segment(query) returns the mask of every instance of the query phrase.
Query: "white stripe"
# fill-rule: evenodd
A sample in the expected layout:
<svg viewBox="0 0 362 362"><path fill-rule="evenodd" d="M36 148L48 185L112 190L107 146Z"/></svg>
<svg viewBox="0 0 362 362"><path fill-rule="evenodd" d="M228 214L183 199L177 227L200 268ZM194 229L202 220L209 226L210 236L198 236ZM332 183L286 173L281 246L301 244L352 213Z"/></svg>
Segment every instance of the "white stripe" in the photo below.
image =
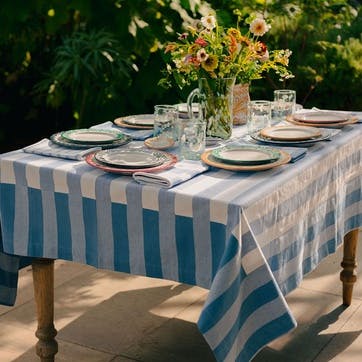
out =
<svg viewBox="0 0 362 362"><path fill-rule="evenodd" d="M111 202L125 204L127 204L126 190L127 184L131 181L127 178L128 179L122 178L112 180L110 184L110 192Z"/></svg>
<svg viewBox="0 0 362 362"><path fill-rule="evenodd" d="M45 167L53 162L53 159L49 158L41 158L28 163L27 162L25 171L27 183L28 187L39 189L41 188L40 183L40 169L41 167Z"/></svg>
<svg viewBox="0 0 362 362"><path fill-rule="evenodd" d="M67 183L68 178L68 174L73 168L74 170L74 163L72 163L66 162L68 163L63 163L59 166L54 168L53 171L54 191L56 192L68 194L69 192L68 181Z"/></svg>
<svg viewBox="0 0 362 362"><path fill-rule="evenodd" d="M145 209L157 211L159 210L159 203L158 199L159 193L159 189L154 187L144 186L142 189L142 207Z"/></svg>
<svg viewBox="0 0 362 362"><path fill-rule="evenodd" d="M20 153L16 153L9 155L7 155L6 158L1 158L0 163L0 171L1 183L15 184L16 183L14 170L14 162L23 158L24 158L24 153L22 152L18 152Z"/></svg>
<svg viewBox="0 0 362 362"><path fill-rule="evenodd" d="M88 172L84 172L81 176L80 183L82 196L88 198L95 200L96 199L95 190L95 185L97 178L97 176L100 176L104 174L101 170L96 169Z"/></svg>

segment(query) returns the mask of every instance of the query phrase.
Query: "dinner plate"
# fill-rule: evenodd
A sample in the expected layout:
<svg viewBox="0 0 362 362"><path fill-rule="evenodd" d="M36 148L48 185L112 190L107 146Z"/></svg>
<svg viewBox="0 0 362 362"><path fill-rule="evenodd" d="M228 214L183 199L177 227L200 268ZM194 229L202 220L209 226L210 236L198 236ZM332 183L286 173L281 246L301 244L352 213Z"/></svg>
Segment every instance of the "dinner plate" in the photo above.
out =
<svg viewBox="0 0 362 362"><path fill-rule="evenodd" d="M301 112L293 114L292 116L294 120L305 123L334 123L345 122L349 120L351 118L346 115L333 112L323 111L316 111L314 112Z"/></svg>
<svg viewBox="0 0 362 362"><path fill-rule="evenodd" d="M58 132L50 136L50 140L56 144L60 145L61 146L73 149L86 149L92 147L101 147L102 149L106 149L118 147L124 145L128 143L132 140L132 138L126 135L122 134L122 137L116 140L109 143L102 143L98 144L96 143L92 144L88 143L76 143L72 141L68 140L62 136L62 132Z"/></svg>
<svg viewBox="0 0 362 362"><path fill-rule="evenodd" d="M120 132L113 130L91 129L77 129L71 130L61 132L61 136L65 139L69 141L74 143L89 144L98 144L111 143L117 140L122 139L124 135Z"/></svg>
<svg viewBox="0 0 362 362"><path fill-rule="evenodd" d="M321 132L318 128L304 126L300 126L294 125L296 126L274 126L265 128L260 131L260 134L264 137L274 140L291 141L295 141L311 139L321 136Z"/></svg>
<svg viewBox="0 0 362 362"><path fill-rule="evenodd" d="M113 122L117 125L121 127L131 128L138 129L153 129L154 123L154 115L152 114L138 114L140 115L135 115L123 117L116 118Z"/></svg>
<svg viewBox="0 0 362 362"><path fill-rule="evenodd" d="M165 162L168 159L164 153L157 151L149 151L133 149L113 149L111 150L104 150L96 152L94 156L96 160L105 164L113 167L132 168L146 168L158 166Z"/></svg>
<svg viewBox="0 0 362 362"><path fill-rule="evenodd" d="M251 134L250 135L251 138L259 142L272 145L293 146L303 146L312 145L316 143L317 142L329 139L333 134L333 130L323 129L321 131L321 135L312 139L310 139L294 141L274 140L267 137L262 136L260 131L255 132Z"/></svg>
<svg viewBox="0 0 362 362"><path fill-rule="evenodd" d="M128 168L116 167L110 166L98 161L95 157L96 152L88 154L84 160L91 166L102 170L105 172L127 175L132 175L133 173L141 171L146 172L151 172L149 173L160 171L171 168L178 160L176 156L162 151L158 151L165 153L166 157L165 161L161 164L157 166L153 167L139 168Z"/></svg>
<svg viewBox="0 0 362 362"><path fill-rule="evenodd" d="M253 145L230 145L226 146L212 150L211 153L212 155L217 161L230 164L241 165L257 165L269 163L274 162L279 159L281 155L279 150L270 147Z"/></svg>
<svg viewBox="0 0 362 362"><path fill-rule="evenodd" d="M291 155L284 151L280 150L280 155L281 155L279 159L273 162L268 163L259 165L238 165L230 164L218 161L217 159L213 157L211 150L204 152L201 156L201 160L208 165L218 168L233 171L261 171L266 170L280 166L288 163L291 159Z"/></svg>
<svg viewBox="0 0 362 362"><path fill-rule="evenodd" d="M336 122L332 123L325 123L327 122L317 123L315 122L309 123L305 121L300 121L295 119L291 116L285 118L290 123L294 124L295 125L307 126L320 127L339 128L343 127L347 125L353 124L358 122L358 118L356 117L352 117L348 119L345 121Z"/></svg>
<svg viewBox="0 0 362 362"><path fill-rule="evenodd" d="M148 148L161 150L170 148L170 147L174 146L175 143L173 139L172 138L162 137L153 137L145 140L144 143Z"/></svg>

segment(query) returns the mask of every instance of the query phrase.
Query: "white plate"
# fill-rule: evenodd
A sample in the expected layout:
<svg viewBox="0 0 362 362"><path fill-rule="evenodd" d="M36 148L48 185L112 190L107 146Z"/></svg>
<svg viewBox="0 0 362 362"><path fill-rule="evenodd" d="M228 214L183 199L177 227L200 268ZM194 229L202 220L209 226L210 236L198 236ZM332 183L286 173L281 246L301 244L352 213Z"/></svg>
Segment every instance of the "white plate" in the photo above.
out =
<svg viewBox="0 0 362 362"><path fill-rule="evenodd" d="M125 168L139 168L154 167L160 165L165 161L165 157L163 153L159 152L155 152L139 150L133 150L129 149L125 150L117 149L113 149L111 150L105 150L96 152L94 156L96 160L103 163L107 165Z"/></svg>
<svg viewBox="0 0 362 362"><path fill-rule="evenodd" d="M340 114L334 112L322 111L317 111L315 112L303 112L297 113L292 115L293 119L294 119L300 122L311 123L327 123L325 124L332 123L345 122L349 120L350 117Z"/></svg>
<svg viewBox="0 0 362 362"><path fill-rule="evenodd" d="M251 145L234 145L218 148L211 151L213 157L218 160L225 163L240 165L256 165L268 163L273 162L279 159L281 155L279 150L270 147Z"/></svg>
<svg viewBox="0 0 362 362"><path fill-rule="evenodd" d="M85 144L83 143L94 144L110 143L125 137L122 133L112 130L88 129L76 129L62 132L61 134L63 138L71 142Z"/></svg>
<svg viewBox="0 0 362 362"><path fill-rule="evenodd" d="M139 114L141 115L136 115L125 117L122 119L124 123L131 124L129 125L144 126L150 126L150 127L154 125L154 115L152 114Z"/></svg>
<svg viewBox="0 0 362 362"><path fill-rule="evenodd" d="M269 138L274 140L291 141L295 141L311 139L321 136L321 133L319 129L313 127L303 126L274 126L272 127L268 127L261 130L260 133L263 137Z"/></svg>
<svg viewBox="0 0 362 362"><path fill-rule="evenodd" d="M315 144L315 143L320 141L327 140L332 136L333 136L333 130L327 129L322 129L322 133L321 136L312 139L293 141L273 140L267 137L263 137L260 133L260 131L250 134L250 137L256 141L271 145L292 146L306 146Z"/></svg>

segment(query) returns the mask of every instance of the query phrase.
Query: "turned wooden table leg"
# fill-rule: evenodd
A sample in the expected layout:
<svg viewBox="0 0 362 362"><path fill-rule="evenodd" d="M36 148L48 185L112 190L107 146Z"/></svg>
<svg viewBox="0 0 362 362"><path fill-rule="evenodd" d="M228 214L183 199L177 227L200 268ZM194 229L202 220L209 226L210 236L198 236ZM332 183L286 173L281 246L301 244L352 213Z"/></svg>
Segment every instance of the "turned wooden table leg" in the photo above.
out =
<svg viewBox="0 0 362 362"><path fill-rule="evenodd" d="M343 253L343 261L340 263L343 269L340 274L340 279L343 284L343 305L350 306L352 298L353 286L357 279L355 269L357 265L356 260L356 252L359 230L355 229L347 233L344 238Z"/></svg>
<svg viewBox="0 0 362 362"><path fill-rule="evenodd" d="M38 327L35 334L39 340L36 345L36 352L42 362L47 362L54 361L54 357L58 350L58 345L55 339L57 332L54 326L54 260L48 259L34 259L32 265L33 275L34 293L37 310Z"/></svg>

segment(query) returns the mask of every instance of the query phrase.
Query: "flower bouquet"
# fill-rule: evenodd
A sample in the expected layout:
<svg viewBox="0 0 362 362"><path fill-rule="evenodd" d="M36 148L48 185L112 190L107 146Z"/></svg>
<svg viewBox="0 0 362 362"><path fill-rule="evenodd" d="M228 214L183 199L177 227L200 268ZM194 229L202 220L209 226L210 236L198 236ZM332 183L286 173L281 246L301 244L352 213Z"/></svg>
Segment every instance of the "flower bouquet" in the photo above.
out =
<svg viewBox="0 0 362 362"><path fill-rule="evenodd" d="M235 11L238 19L236 27L225 28L219 25L214 15L205 16L193 24L188 25L185 32L178 35L178 41L169 42L164 49L166 61L165 77L160 80L160 84L170 88L174 82L181 88L201 79L212 81L216 79L235 78L235 84L244 84L249 85L252 80L262 78L264 74L272 70L280 76L280 80L286 79L293 76L287 69L291 53L288 49L270 51L265 43L259 40L270 28L264 18L259 15L250 16L246 21L249 27L247 32L243 33L240 28L241 12ZM219 122L223 120L218 117Z"/></svg>

